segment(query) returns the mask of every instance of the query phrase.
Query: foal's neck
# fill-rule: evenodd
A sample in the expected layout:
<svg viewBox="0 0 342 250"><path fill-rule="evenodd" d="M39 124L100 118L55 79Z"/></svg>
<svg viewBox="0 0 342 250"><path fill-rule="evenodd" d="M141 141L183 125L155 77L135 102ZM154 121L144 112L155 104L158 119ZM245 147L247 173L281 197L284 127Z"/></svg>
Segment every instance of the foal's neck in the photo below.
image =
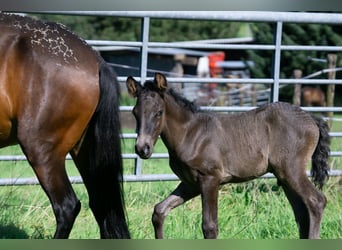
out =
<svg viewBox="0 0 342 250"><path fill-rule="evenodd" d="M179 144L181 141L183 136L188 129L188 125L194 117L194 112L192 112L190 108L186 107L181 101L176 101L175 97L168 93L164 96L165 100L165 115L164 128L161 134L161 137L164 142L166 146L173 144Z"/></svg>
<svg viewBox="0 0 342 250"><path fill-rule="evenodd" d="M175 100L178 98L173 95L169 93L168 92L165 96L166 119L171 123L175 123L179 126L189 122L193 117L194 113L190 106L191 104L186 99L180 100Z"/></svg>

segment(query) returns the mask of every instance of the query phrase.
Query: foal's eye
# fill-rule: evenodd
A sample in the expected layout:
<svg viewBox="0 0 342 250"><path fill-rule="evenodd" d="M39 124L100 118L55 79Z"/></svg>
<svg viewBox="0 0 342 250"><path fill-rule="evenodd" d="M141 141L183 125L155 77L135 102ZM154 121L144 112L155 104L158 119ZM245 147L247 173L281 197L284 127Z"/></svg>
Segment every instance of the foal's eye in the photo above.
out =
<svg viewBox="0 0 342 250"><path fill-rule="evenodd" d="M158 117L162 116L163 112L162 109L160 112L159 110L156 114L156 117Z"/></svg>

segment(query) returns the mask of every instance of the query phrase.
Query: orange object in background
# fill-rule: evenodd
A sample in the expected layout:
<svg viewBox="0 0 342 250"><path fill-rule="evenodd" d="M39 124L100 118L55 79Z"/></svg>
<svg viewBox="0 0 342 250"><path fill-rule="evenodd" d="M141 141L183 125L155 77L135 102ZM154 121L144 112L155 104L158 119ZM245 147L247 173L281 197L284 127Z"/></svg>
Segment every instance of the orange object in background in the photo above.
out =
<svg viewBox="0 0 342 250"><path fill-rule="evenodd" d="M208 55L209 62L210 76L213 77L222 77L222 72L223 72L222 68L217 66L217 62L221 62L224 61L225 57L225 53L223 52L216 52ZM210 83L209 86L209 91L213 91L216 87L217 84L215 83Z"/></svg>
<svg viewBox="0 0 342 250"><path fill-rule="evenodd" d="M224 61L225 57L225 53L223 52L216 52L208 55L209 61L210 76L213 77L217 77L221 75L222 75L222 68L221 68L217 66L217 62L221 62Z"/></svg>

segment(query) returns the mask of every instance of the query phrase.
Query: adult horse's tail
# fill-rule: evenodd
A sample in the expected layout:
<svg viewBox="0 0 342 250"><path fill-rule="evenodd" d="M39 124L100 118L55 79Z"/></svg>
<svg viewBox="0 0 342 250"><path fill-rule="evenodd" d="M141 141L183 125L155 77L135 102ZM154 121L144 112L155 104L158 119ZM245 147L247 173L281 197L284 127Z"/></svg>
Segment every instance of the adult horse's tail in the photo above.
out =
<svg viewBox="0 0 342 250"><path fill-rule="evenodd" d="M89 193L89 204L100 227L101 238L130 238L128 227L126 221L123 192L123 167L121 151L120 137L121 131L119 115L119 104L120 92L117 80L116 75L109 65L104 62L101 57L100 62L99 76L100 78L100 97L98 105L89 125L87 135L90 140L92 145L86 145L89 149L89 153L88 157L90 166L88 178L86 185Z"/></svg>
<svg viewBox="0 0 342 250"><path fill-rule="evenodd" d="M329 128L325 121L318 117L312 116L316 123L319 128L319 140L313 155L312 156L312 166L311 173L313 181L321 190L329 176L328 174L329 170L329 163L330 143Z"/></svg>

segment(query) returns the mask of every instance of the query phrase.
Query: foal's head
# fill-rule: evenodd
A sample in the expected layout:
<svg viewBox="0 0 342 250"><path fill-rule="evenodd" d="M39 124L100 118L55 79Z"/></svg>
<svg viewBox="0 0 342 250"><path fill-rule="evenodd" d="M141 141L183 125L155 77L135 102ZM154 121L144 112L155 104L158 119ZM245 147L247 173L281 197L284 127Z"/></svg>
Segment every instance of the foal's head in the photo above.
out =
<svg viewBox="0 0 342 250"><path fill-rule="evenodd" d="M137 99L136 105L133 109L133 113L137 122L137 130L138 136L135 148L136 152L141 158L146 159L152 155L153 147L162 131L165 114L165 104L163 98L165 92L167 88L167 82L164 75L156 73L153 81L145 81L144 87L132 77L128 77L126 83L129 94Z"/></svg>

